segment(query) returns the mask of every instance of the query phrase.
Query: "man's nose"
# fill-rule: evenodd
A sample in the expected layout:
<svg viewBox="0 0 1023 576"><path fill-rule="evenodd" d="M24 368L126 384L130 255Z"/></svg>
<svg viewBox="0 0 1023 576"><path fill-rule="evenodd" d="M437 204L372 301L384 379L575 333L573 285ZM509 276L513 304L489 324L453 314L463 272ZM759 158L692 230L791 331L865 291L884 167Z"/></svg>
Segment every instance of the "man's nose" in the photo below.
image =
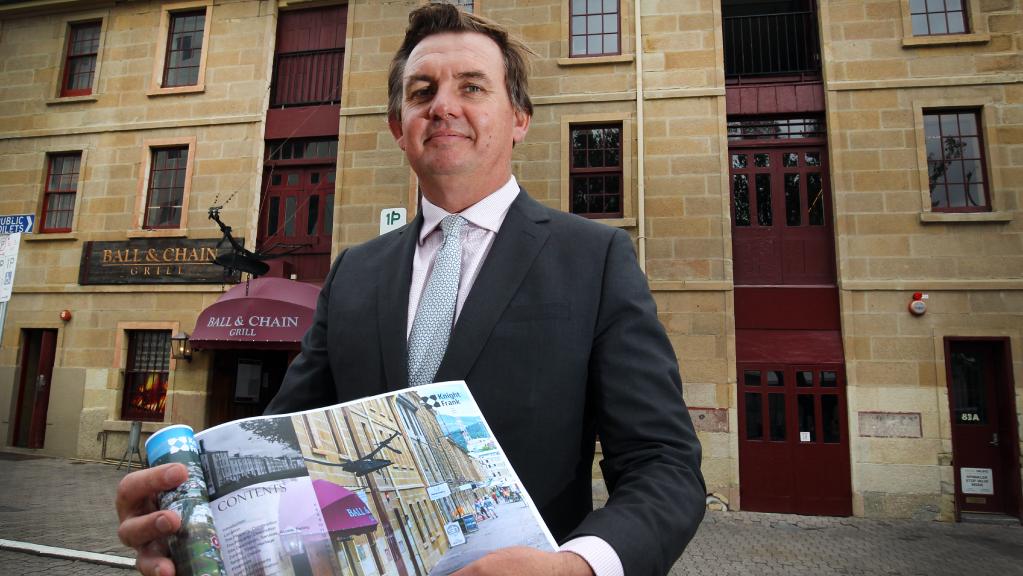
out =
<svg viewBox="0 0 1023 576"><path fill-rule="evenodd" d="M430 112L432 118L437 119L443 119L449 117L457 117L460 113L460 103L455 89L439 89L436 93L431 105Z"/></svg>

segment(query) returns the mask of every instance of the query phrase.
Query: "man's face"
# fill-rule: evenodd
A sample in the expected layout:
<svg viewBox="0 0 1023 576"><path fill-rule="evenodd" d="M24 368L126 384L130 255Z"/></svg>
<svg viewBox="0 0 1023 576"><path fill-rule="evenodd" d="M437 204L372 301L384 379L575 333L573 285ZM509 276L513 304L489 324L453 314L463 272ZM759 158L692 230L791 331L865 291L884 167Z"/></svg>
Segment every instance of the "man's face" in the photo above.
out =
<svg viewBox="0 0 1023 576"><path fill-rule="evenodd" d="M506 88L504 62L498 46L486 36L476 33L444 33L426 37L411 52L404 69L401 119L389 118L389 126L399 145L403 149L425 192L441 196L445 194L444 183L470 183L485 195L503 185L509 177L513 143L522 141L528 129L530 116L513 108Z"/></svg>

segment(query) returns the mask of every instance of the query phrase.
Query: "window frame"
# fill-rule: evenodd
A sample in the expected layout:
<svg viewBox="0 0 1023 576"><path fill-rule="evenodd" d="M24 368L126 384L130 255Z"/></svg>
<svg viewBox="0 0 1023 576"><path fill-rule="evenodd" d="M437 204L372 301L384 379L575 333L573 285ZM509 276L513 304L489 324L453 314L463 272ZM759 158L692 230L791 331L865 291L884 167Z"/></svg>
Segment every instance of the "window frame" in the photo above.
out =
<svg viewBox="0 0 1023 576"><path fill-rule="evenodd" d="M210 41L212 36L211 29L213 10L213 0L197 0L197 1L177 3L163 6L159 28L156 38L158 43L156 57L154 61L150 85L147 95L152 96L201 92L205 91L205 80ZM165 78L166 66L170 50L170 41L171 25L174 15L201 10L205 10L202 47L200 51L198 76L195 84L175 86L165 86Z"/></svg>
<svg viewBox="0 0 1023 576"><path fill-rule="evenodd" d="M591 35L595 35L590 33L575 34L574 18L579 17L588 18L595 15L587 11L583 14L577 15L573 13L572 4L576 1L588 2L588 0L568 0L568 47L567 56L570 58L599 58L619 56L623 53L622 14L621 0L614 0L617 5L615 13L617 20L617 28L616 33L618 50L614 52L589 53L575 54L572 49L573 41L573 37L580 36L587 39L587 44ZM599 14L603 21L608 13L601 11ZM603 4L608 0L600 0L603 9ZM603 36L604 32L599 34ZM603 23L601 25L603 29Z"/></svg>
<svg viewBox="0 0 1023 576"><path fill-rule="evenodd" d="M160 331L172 334L180 330L180 322L118 322L115 340L113 367L121 373L118 384L118 398L116 404L111 407L115 414L114 420L125 421L123 407L127 401L126 379L129 369L130 333L138 331ZM164 410L161 420L141 420L145 422L159 422L166 421L167 414L173 414L174 395L174 386L176 378L177 362L170 353L169 344L167 348L168 362L166 393L164 401Z"/></svg>
<svg viewBox="0 0 1023 576"><path fill-rule="evenodd" d="M135 214L133 225L133 230L129 232L128 237L179 237L187 235L189 202L195 161L196 137L154 139L144 141L137 188ZM187 156L182 194L181 215L177 227L146 228L146 215L149 204L150 184L153 166L153 158L155 150L179 147L187 147Z"/></svg>
<svg viewBox="0 0 1023 576"><path fill-rule="evenodd" d="M621 202L622 212L620 217L590 217L580 214L580 216L615 227L632 227L636 225L633 203L632 158L633 151L632 132L633 115L627 111L622 113L600 113L562 116L561 121L561 208L564 212L572 213L571 190L571 177L573 173L571 163L571 135L573 129L620 123L621 127Z"/></svg>
<svg viewBox="0 0 1023 576"><path fill-rule="evenodd" d="M99 58L100 42L102 37L103 25L102 20L83 20L85 21L68 22L61 74L59 97L87 96L92 94L96 76L96 69ZM89 83L87 88L69 89L69 81L71 74L71 60L85 58L92 56L92 68L89 72ZM95 52L90 52L78 54L71 54L76 38L76 31L83 30L87 28L96 28L96 43Z"/></svg>
<svg viewBox="0 0 1023 576"><path fill-rule="evenodd" d="M63 19L60 24L62 28L60 40L60 51L55 53L58 60L53 63L53 68L57 71L53 75L48 96L44 102L47 106L67 103L96 101L101 93L99 89L99 83L104 59L105 43L109 17L109 10L78 13ZM64 94L65 79L67 74L67 56L72 39L71 29L75 25L97 22L100 24L99 41L96 53L95 65L92 74L91 87L89 92L84 94Z"/></svg>
<svg viewBox="0 0 1023 576"><path fill-rule="evenodd" d="M84 151L79 150L49 152L45 153L45 173L39 209L39 234L66 234L73 232L77 219L79 198L84 162ZM59 158L77 156L78 160L78 167L75 173L75 183L74 188L53 190L49 189L53 171L54 161ZM71 194L73 197L71 205L69 222L67 227L47 228L46 221L49 211L49 199L55 194Z"/></svg>
<svg viewBox="0 0 1023 576"><path fill-rule="evenodd" d="M900 0L902 27L902 47L907 48L948 45L953 44L970 44L985 43L990 41L990 36L987 19L980 9L979 0L962 0L964 9L964 23L967 31L963 33L943 34L914 35L913 30L910 0Z"/></svg>
<svg viewBox="0 0 1023 576"><path fill-rule="evenodd" d="M930 0L920 0L924 2L924 11L922 14L926 17L927 23L927 33L918 33L913 27L912 17L922 13L914 13L912 5L914 0L910 0L910 7L911 21L910 34L916 37L925 36L944 36L958 34L967 34L971 33L971 26L968 3L963 0L959 0L961 10L948 10L948 0L942 0L945 10L932 12L929 9ZM931 30L930 15L935 14L943 14L947 31L949 19L949 13L961 12L963 20L963 30L960 32L935 32Z"/></svg>
<svg viewBox="0 0 1023 576"><path fill-rule="evenodd" d="M928 189L933 212L962 213L991 211L991 197L989 187L989 171L987 167L988 158L985 152L985 139L982 117L982 110L978 108L966 107L942 107L938 108L926 108L922 110L924 125L924 146L926 155L926 143L929 136L926 130L927 118L950 114L962 115L967 114L973 115L977 128L978 150L979 158L970 158L970 160L980 160L983 182L983 204L973 207L964 206L960 207L933 207L934 191L930 187L930 165L932 161L928 156ZM939 120L939 138L944 139L945 135L941 130ZM956 133L954 137L959 139L963 138L961 131ZM946 161L943 150L941 161ZM947 200L948 194L947 189L945 195Z"/></svg>
<svg viewBox="0 0 1023 576"><path fill-rule="evenodd" d="M997 192L1002 189L1000 171L990 164L992 158L998 158L994 149L996 129L994 122L993 98L987 97L982 99L970 98L947 98L935 100L919 100L912 103L914 122L913 130L917 155L917 175L921 206L920 221L926 223L957 222L1007 222L1013 219L1012 213L1007 211L1006 199ZM983 168L985 175L987 208L983 210L933 210L931 206L931 196L929 182L929 168L926 150L926 135L924 121L925 111L929 112L943 110L974 110L978 115L978 132L982 134L979 144L982 152Z"/></svg>
<svg viewBox="0 0 1023 576"><path fill-rule="evenodd" d="M562 0L560 48L561 57L557 59L557 65L562 66L597 65L602 64L628 63L634 61L633 46L633 19L632 10L626 9L632 5L628 0L618 0L618 40L619 50L618 54L596 55L581 55L575 56L571 54L572 18L572 0Z"/></svg>

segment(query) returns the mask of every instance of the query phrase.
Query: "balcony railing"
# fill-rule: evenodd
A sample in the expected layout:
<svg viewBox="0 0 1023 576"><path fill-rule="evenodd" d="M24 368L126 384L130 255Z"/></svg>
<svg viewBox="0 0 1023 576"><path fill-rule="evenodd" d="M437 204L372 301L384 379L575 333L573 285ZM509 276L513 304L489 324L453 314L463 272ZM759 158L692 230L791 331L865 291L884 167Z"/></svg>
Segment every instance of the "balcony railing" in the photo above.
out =
<svg viewBox="0 0 1023 576"><path fill-rule="evenodd" d="M280 107L331 104L340 102L344 48L335 48L277 54L274 63L274 73L270 107Z"/></svg>
<svg viewBox="0 0 1023 576"><path fill-rule="evenodd" d="M819 41L815 11L743 16L723 16L724 55L726 76L730 78L778 75L814 74L820 71Z"/></svg>

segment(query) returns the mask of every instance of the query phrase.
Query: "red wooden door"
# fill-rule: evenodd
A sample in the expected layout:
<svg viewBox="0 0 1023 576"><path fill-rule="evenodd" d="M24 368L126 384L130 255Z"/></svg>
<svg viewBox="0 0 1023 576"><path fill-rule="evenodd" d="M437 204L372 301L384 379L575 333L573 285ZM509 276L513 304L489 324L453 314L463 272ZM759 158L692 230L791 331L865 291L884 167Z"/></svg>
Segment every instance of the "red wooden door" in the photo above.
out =
<svg viewBox="0 0 1023 576"><path fill-rule="evenodd" d="M15 446L30 448L44 448L46 423L55 354L57 330L25 330L20 358L20 370L18 408L15 418Z"/></svg>
<svg viewBox="0 0 1023 576"><path fill-rule="evenodd" d="M768 512L846 516L852 513L848 430L844 372L841 366L829 364L799 365L756 363L739 363L739 433L741 505L743 509Z"/></svg>
<svg viewBox="0 0 1023 576"><path fill-rule="evenodd" d="M1019 475L1016 427L1011 379L1007 377L1003 342L995 340L953 340L946 343L947 364L957 507L957 511L1002 513L1019 516Z"/></svg>
<svg viewBox="0 0 1023 576"><path fill-rule="evenodd" d="M782 142L768 146L746 147L734 145L730 148L730 178L734 269L735 285L809 285L834 284L835 276L830 190L827 177L826 152L823 146L790 145Z"/></svg>
<svg viewBox="0 0 1023 576"><path fill-rule="evenodd" d="M269 170L264 187L266 191L261 210L258 245L261 252L288 253L287 257L298 280L309 281L322 281L329 270L334 197L335 165L298 166L294 165L282 165Z"/></svg>
<svg viewBox="0 0 1023 576"><path fill-rule="evenodd" d="M280 12L278 19L277 40L271 96L271 107L320 105L340 102L347 19L347 4Z"/></svg>

